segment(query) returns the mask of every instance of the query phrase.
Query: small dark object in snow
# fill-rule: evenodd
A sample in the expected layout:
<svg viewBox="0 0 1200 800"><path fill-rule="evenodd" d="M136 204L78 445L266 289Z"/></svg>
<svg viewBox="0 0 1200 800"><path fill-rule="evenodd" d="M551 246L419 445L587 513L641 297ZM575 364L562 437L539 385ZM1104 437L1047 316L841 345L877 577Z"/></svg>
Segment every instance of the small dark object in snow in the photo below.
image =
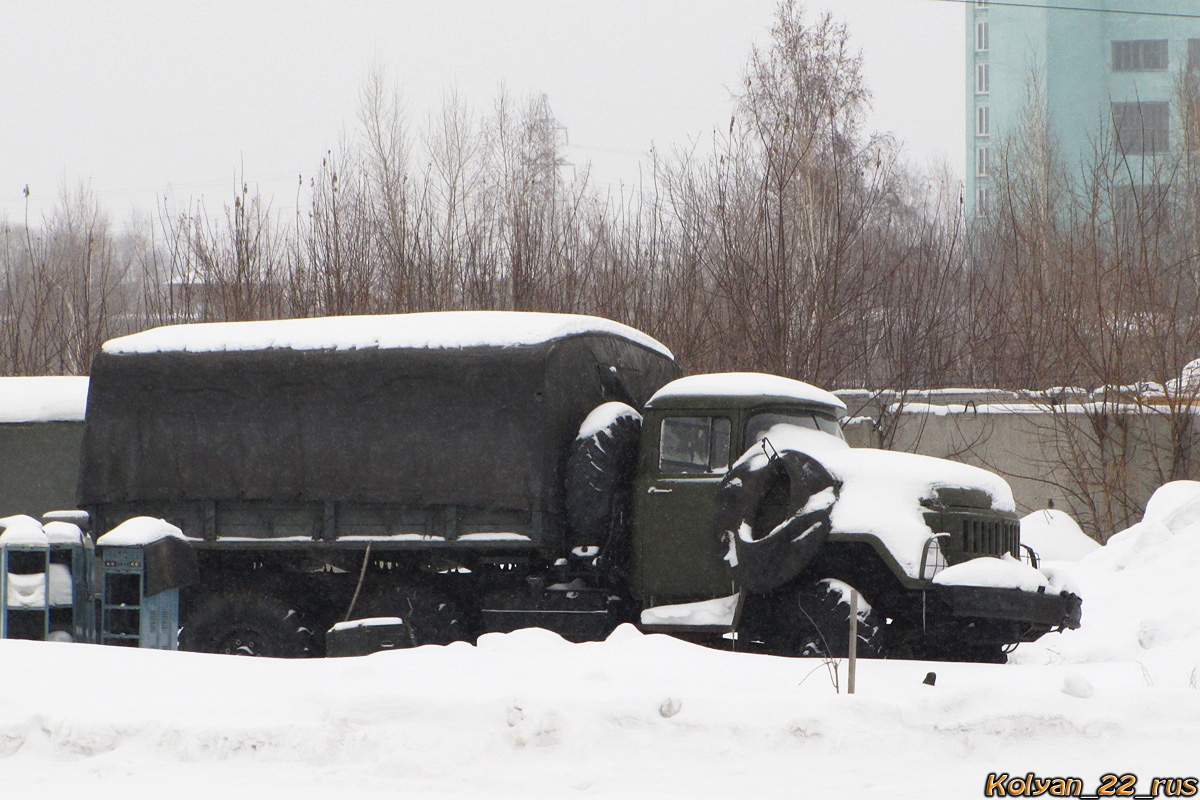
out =
<svg viewBox="0 0 1200 800"><path fill-rule="evenodd" d="M936 679L936 672L928 672L923 681L923 684L931 686L935 685Z"/></svg>

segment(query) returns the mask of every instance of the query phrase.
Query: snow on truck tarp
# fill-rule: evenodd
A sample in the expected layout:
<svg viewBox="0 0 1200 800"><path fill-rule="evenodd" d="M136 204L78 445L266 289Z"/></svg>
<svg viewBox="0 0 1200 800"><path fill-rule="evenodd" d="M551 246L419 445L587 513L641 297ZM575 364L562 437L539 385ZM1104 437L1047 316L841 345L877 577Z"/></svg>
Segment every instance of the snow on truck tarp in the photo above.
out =
<svg viewBox="0 0 1200 800"><path fill-rule="evenodd" d="M582 315L493 311L456 311L387 315L352 316L264 321L187 324L161 327L106 342L104 352L112 354L167 352L206 352L278 349L305 350L393 349L398 348L449 349L480 347L510 347L532 345L581 334L602 333L623 337L672 358L670 350L653 338L629 326L601 318Z"/></svg>
<svg viewBox="0 0 1200 800"><path fill-rule="evenodd" d="M803 382L770 374L730 372L688 376L675 380L660 389L651 400L651 405L658 401L674 398L702 396L741 397L781 397L794 399L801 402L827 406L836 413L846 411L846 406L837 396L827 391Z"/></svg>
<svg viewBox="0 0 1200 800"><path fill-rule="evenodd" d="M80 421L84 419L88 386L88 377L56 376L36 377L0 377L0 423L48 422L61 421Z"/></svg>

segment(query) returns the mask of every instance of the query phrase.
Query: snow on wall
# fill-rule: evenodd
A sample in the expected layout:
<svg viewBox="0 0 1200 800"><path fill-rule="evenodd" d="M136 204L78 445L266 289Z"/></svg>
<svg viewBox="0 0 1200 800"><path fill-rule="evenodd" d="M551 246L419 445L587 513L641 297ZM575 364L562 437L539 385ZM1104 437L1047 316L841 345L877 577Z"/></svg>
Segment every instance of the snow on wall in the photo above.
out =
<svg viewBox="0 0 1200 800"><path fill-rule="evenodd" d="M0 423L46 422L55 421L83 421L85 414L88 385L88 377L43 376L39 377L0 377Z"/></svg>
<svg viewBox="0 0 1200 800"><path fill-rule="evenodd" d="M417 348L448 349L487 346L507 347L538 344L583 333L605 333L621 336L672 358L671 352L663 344L634 328L606 319L584 315L491 311L455 311L388 315L351 316L265 321L187 324L161 327L106 342L103 349L108 354L123 354L184 351L191 352L244 351L269 349L326 350Z"/></svg>
<svg viewBox="0 0 1200 800"><path fill-rule="evenodd" d="M988 414L1041 416L1051 414L1069 414L1073 415L1107 413L1145 414L1148 410L1145 405L1110 401L1102 402L1073 402L1059 403L1052 406L1046 403L1016 402L973 402L969 404L955 403L936 404L913 402L890 404L885 410L890 414L927 415L941 417L956 415Z"/></svg>
<svg viewBox="0 0 1200 800"><path fill-rule="evenodd" d="M830 392L800 381L768 374L731 372L688 376L671 382L661 388L651 399L650 404L670 398L714 395L735 397L780 396L794 399L802 402L828 406L833 413L845 412L846 407L842 400Z"/></svg>

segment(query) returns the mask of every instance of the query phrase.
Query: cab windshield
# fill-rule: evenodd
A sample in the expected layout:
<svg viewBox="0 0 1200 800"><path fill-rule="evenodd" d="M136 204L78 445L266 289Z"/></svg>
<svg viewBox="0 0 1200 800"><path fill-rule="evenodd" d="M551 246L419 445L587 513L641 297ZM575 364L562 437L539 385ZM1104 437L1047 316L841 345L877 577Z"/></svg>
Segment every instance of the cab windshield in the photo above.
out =
<svg viewBox="0 0 1200 800"><path fill-rule="evenodd" d="M813 447L847 447L838 419L831 414L818 411L789 411L754 414L747 423L745 440L747 448L767 438L776 449L792 449L803 450Z"/></svg>

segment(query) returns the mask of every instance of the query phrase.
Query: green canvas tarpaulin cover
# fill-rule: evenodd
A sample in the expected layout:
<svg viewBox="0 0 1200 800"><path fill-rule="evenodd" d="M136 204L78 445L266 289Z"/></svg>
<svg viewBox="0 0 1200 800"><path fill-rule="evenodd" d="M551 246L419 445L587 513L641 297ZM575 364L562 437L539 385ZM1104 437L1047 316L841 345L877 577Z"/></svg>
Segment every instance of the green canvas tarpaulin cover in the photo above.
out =
<svg viewBox="0 0 1200 800"><path fill-rule="evenodd" d="M261 349L205 344L206 325L177 326L155 341L111 342L93 363L79 490L80 505L159 500L255 500L372 502L561 512L562 467L580 422L598 404L616 399L641 408L655 390L679 374L667 350L643 335L602 319L589 329L585 317L562 317L576 324L547 328L546 337L528 336L491 345L458 335L459 346L405 346L405 337L375 337L378 347L294 336L302 345L277 337ZM507 315L499 311L460 314L345 318L347 327L411 325L411 318L435 317L456 329L481 318L502 330L506 319L547 318L556 323L561 315ZM273 323L229 323L260 328ZM190 345L187 328L197 329Z"/></svg>

